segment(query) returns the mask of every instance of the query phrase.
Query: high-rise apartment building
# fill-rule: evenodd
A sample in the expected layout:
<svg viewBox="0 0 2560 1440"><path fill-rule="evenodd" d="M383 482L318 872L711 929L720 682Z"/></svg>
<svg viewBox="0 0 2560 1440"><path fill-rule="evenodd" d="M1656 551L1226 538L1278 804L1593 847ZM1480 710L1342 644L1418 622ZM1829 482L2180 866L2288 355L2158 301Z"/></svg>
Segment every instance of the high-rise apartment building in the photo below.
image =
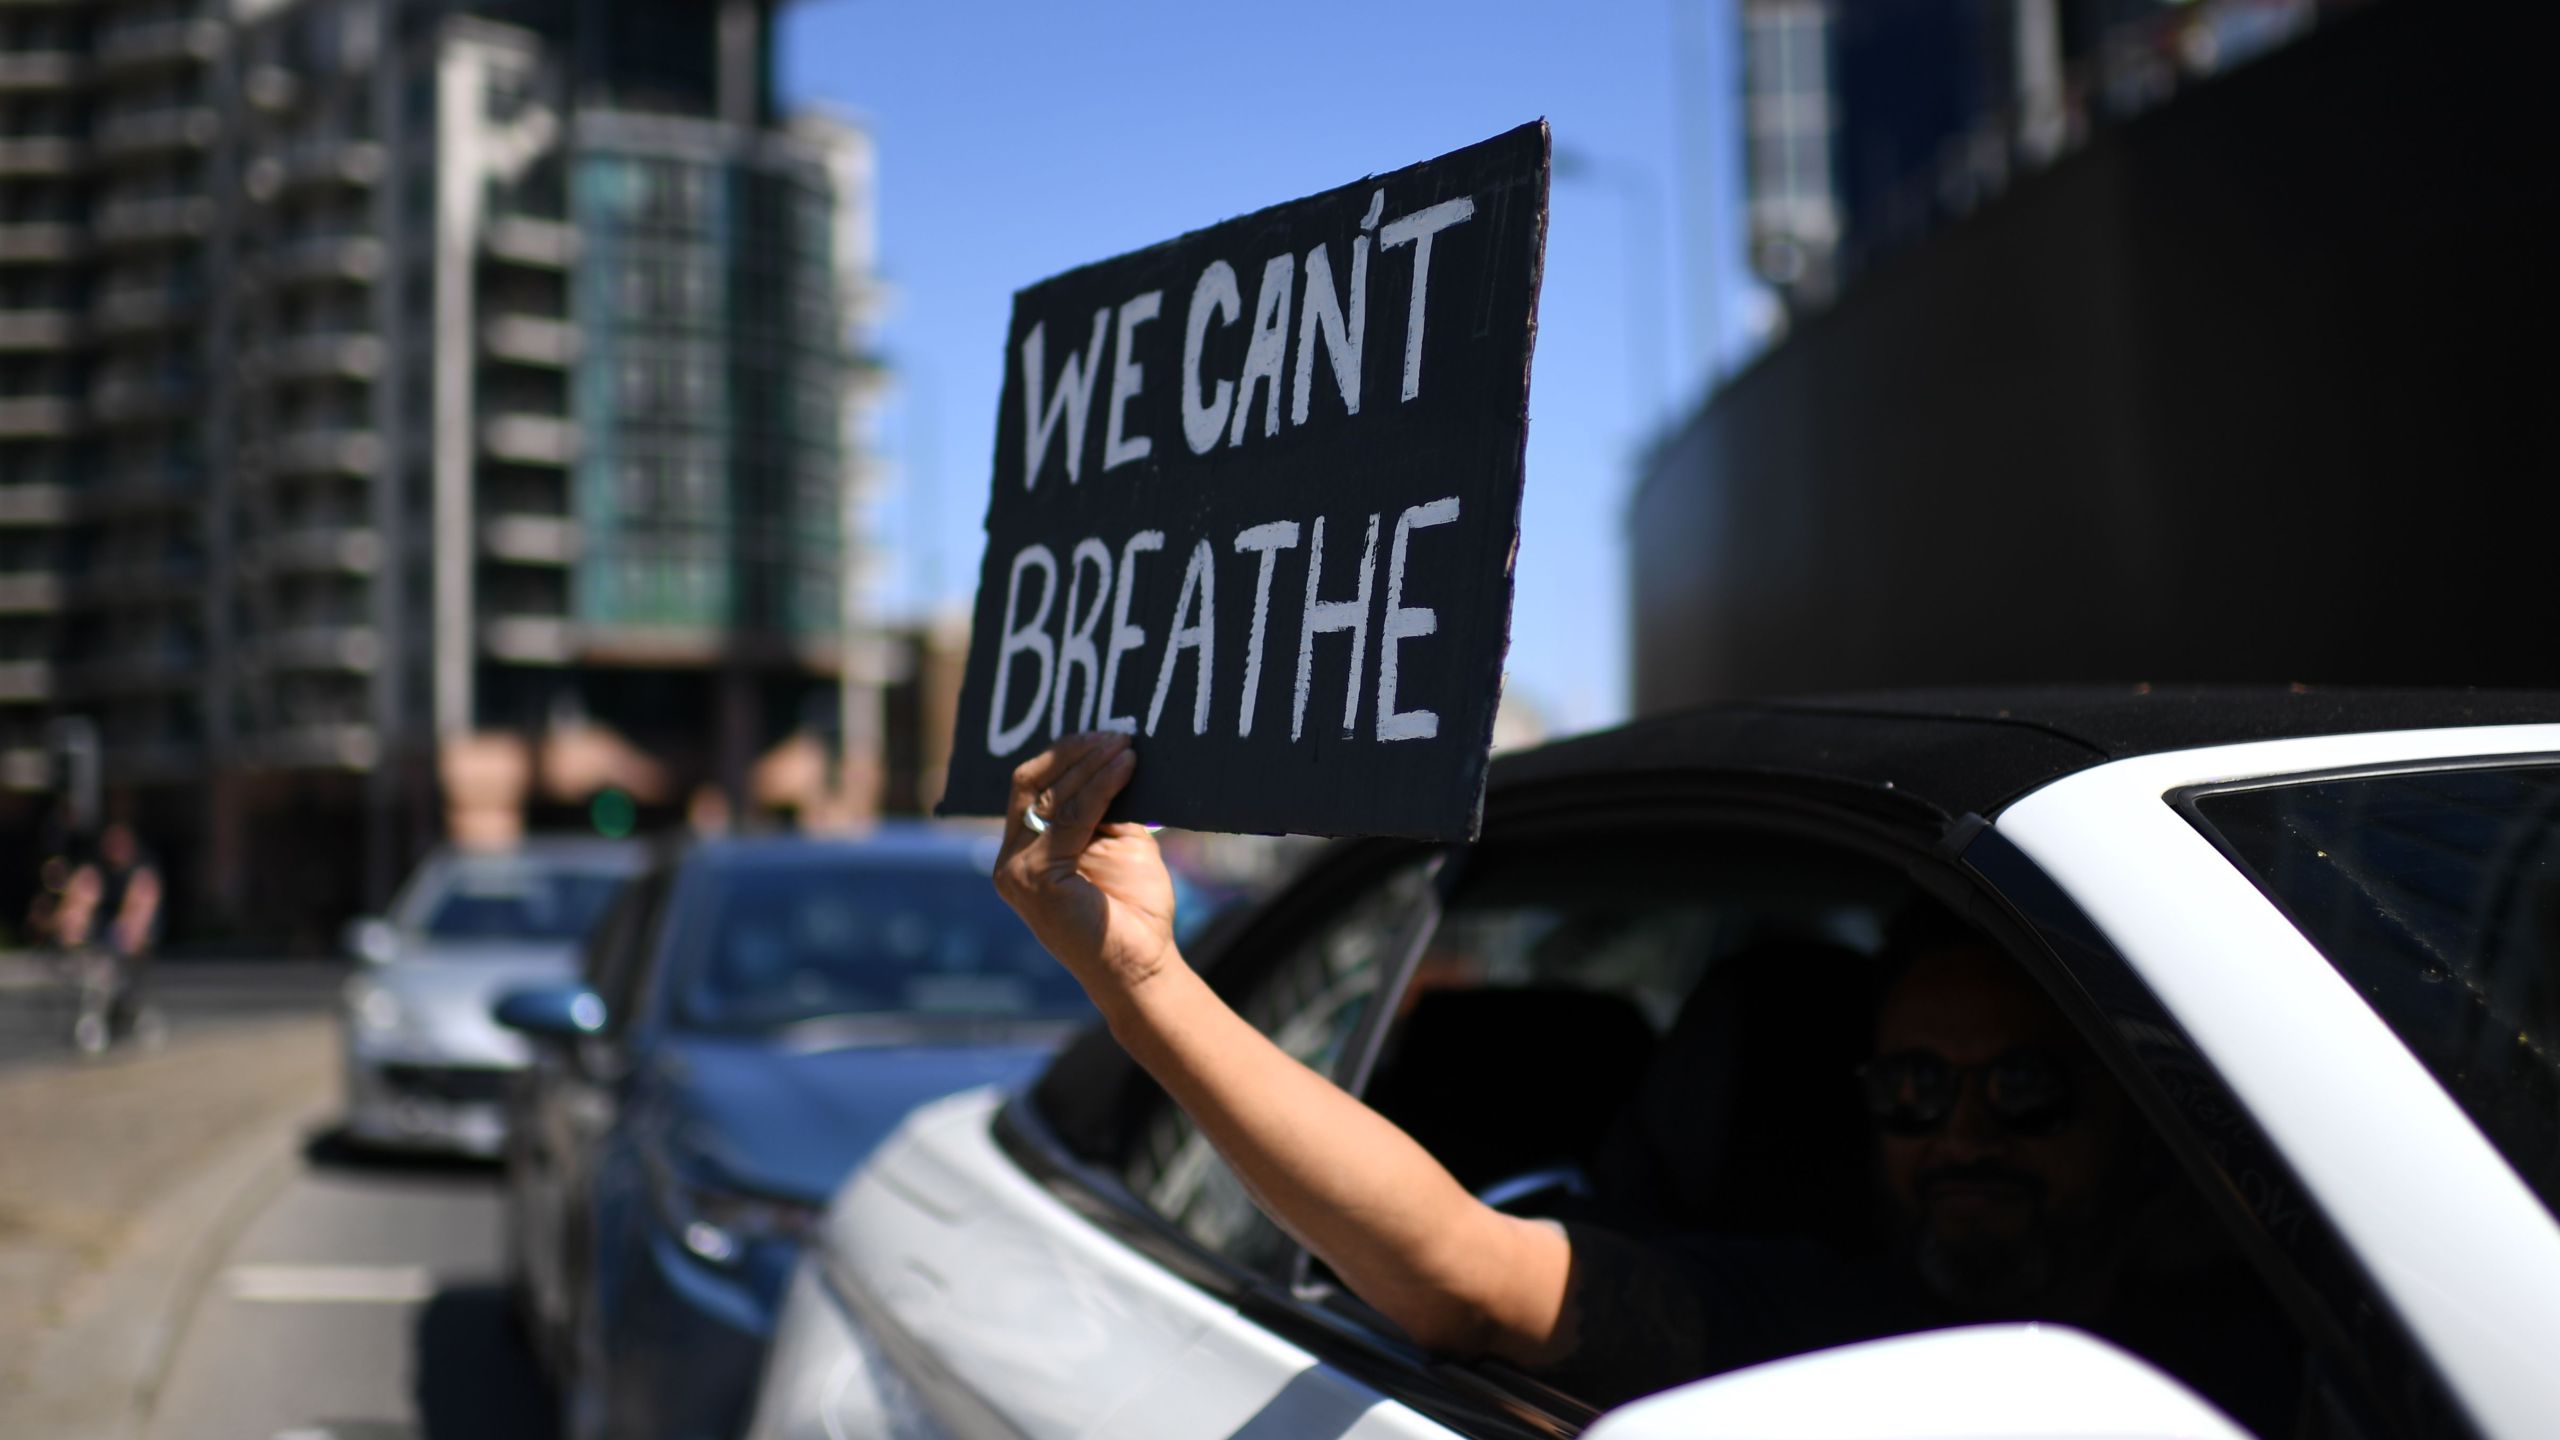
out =
<svg viewBox="0 0 2560 1440"><path fill-rule="evenodd" d="M2367 0L1742 0L1747 197L1751 252L1755 270L1797 309L1827 304L1843 277L1976 207L2023 171L2041 166L2102 128L2152 108L2185 81L2229 68L2310 30L2324 13L2356 8Z"/></svg>
<svg viewBox="0 0 2560 1440"><path fill-rule="evenodd" d="M854 345L872 289L869 143L844 122L779 113L769 81L774 0L0 0L0 829L29 834L55 780L48 739L67 716L96 727L111 797L170 851L195 917L259 926L373 898L427 840L576 821L608 790L617 815L672 814L706 791L738 804L859 805L831 775L819 794L774 792L757 761L793 734L866 734L865 705L842 684L859 586L850 569L869 369Z"/></svg>

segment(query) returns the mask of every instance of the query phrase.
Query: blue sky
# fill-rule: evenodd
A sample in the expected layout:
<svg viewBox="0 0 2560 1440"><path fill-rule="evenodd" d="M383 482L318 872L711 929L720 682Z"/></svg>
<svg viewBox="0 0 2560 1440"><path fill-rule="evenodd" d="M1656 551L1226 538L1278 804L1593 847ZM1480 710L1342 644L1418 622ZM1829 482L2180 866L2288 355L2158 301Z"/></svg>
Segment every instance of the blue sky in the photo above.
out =
<svg viewBox="0 0 2560 1440"><path fill-rule="evenodd" d="M1508 684L1562 729L1610 723L1626 713L1623 512L1642 436L1701 391L1709 334L1740 335L1748 326L1732 192L1730 0L1628 0L1618 4L1348 3L1236 6L1133 0L1067 4L805 0L784 12L777 80L789 101L827 105L863 121L878 140L882 272L895 293L875 340L900 376L879 433L898 480L872 517L893 558L883 599L894 614L965 605L975 589L1006 324L1013 291L1051 274L1252 210L1438 155L1543 115L1561 156L1581 157L1584 174L1556 179L1532 386L1526 491Z"/></svg>

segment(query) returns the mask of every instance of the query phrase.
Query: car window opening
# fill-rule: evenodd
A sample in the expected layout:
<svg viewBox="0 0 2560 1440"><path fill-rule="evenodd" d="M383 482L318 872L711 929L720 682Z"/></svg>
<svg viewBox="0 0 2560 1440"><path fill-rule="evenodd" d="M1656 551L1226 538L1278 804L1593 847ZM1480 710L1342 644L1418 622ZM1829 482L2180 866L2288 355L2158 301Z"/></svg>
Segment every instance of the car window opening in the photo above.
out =
<svg viewBox="0 0 2560 1440"><path fill-rule="evenodd" d="M1783 1354L1968 1321L2049 1319L2087 1328L2161 1365L2263 1435L2296 1436L2308 1388L2303 1347L2261 1279L2082 1038L2012 961L1876 862L1816 849L1706 855L1694 835L1660 842L1479 851L1395 999L1365 1096L1491 1203L1565 1224L1591 1273L1587 1301L1612 1307L1607 1343L1538 1378L1597 1407ZM1419 883L1398 874L1301 942L1242 1003L1245 1014L1309 1064L1330 1065L1376 995L1385 944ZM1164 1103L1144 1128L1126 1169L1131 1189L1206 1247L1266 1276L1299 1262L1302 1292L1381 1324L1276 1230L1177 1109Z"/></svg>

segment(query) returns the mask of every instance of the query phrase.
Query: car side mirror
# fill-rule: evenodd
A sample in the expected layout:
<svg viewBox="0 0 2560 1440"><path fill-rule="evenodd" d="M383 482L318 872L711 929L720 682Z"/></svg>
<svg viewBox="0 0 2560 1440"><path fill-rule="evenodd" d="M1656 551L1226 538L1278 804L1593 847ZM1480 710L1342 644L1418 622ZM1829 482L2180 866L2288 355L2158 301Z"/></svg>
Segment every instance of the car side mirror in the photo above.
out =
<svg viewBox="0 0 2560 1440"><path fill-rule="evenodd" d="M2206 1401L2148 1363L2084 1332L2057 1325L2029 1323L1978 1326L1912 1334L1802 1355L1699 1381L1613 1410L1583 1432L1586 1440L1686 1440L1707 1434L1819 1440L1907 1440L1960 1434L1980 1440L2249 1440L2248 1434Z"/></svg>
<svg viewBox="0 0 2560 1440"><path fill-rule="evenodd" d="M398 956L398 932L387 919L377 916L366 916L349 921L341 937L348 953L363 962L376 965L388 964Z"/></svg>
<svg viewBox="0 0 2560 1440"><path fill-rule="evenodd" d="M570 1042L596 1037L604 1032L608 1016L603 1000L583 985L570 984L515 991L505 995L492 1007L493 1018L502 1026L539 1040Z"/></svg>

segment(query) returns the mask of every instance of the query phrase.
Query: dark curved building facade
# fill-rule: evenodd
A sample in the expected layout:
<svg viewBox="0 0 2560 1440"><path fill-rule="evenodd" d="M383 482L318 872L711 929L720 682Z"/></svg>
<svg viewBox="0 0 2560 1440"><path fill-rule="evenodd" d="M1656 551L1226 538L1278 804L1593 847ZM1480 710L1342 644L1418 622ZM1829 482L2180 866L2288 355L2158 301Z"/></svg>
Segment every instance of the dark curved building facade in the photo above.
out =
<svg viewBox="0 0 2560 1440"><path fill-rule="evenodd" d="M2542 76L2554 26L2541 8L2467 0L2386 0L2326 18L2316 30L2127 118L1906 247L1878 251L1658 449L1630 507L1636 711L1744 695L1928 683L2100 680L2550 684L2560 673L2551 537L2560 531L2560 437L2547 422L2542 348L2553 324L2554 138Z"/></svg>

